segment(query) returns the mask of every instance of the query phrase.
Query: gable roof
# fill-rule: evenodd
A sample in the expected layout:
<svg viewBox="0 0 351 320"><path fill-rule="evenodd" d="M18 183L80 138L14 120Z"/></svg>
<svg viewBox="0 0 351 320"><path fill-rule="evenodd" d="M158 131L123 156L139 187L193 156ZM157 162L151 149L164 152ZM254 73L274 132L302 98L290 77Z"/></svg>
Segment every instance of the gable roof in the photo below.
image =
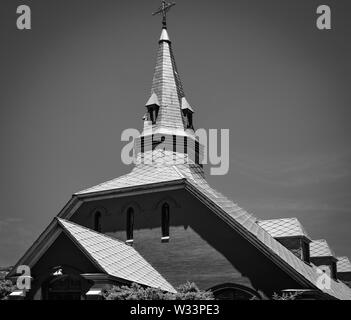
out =
<svg viewBox="0 0 351 320"><path fill-rule="evenodd" d="M261 220L257 222L260 226L268 232L271 236L275 238L290 237L305 237L310 240L310 238L297 218L282 218L284 219L279 219Z"/></svg>
<svg viewBox="0 0 351 320"><path fill-rule="evenodd" d="M337 257L337 273L350 272L351 272L351 263L348 257L344 256L342 257Z"/></svg>
<svg viewBox="0 0 351 320"><path fill-rule="evenodd" d="M161 289L170 292L176 292L172 285L156 270L132 247L114 238L105 235L63 219L55 218L46 230L46 235L40 237L19 261L7 276L10 277L14 276L18 265L25 264L32 267L35 261L31 261L35 257L29 253L32 253L34 248L41 252L41 257L49 247L45 244L54 242L58 235L57 231L65 232L69 237L78 247L102 272L119 279L137 283L147 286ZM52 239L53 235L52 231L56 231L56 237ZM44 247L41 251L39 247Z"/></svg>
<svg viewBox="0 0 351 320"><path fill-rule="evenodd" d="M326 240L322 239L318 240L313 240L310 244L310 256L311 258L322 257L333 257L335 256L332 250L329 246Z"/></svg>
<svg viewBox="0 0 351 320"><path fill-rule="evenodd" d="M83 249L94 262L100 266L105 273L118 278L145 285L151 287L159 288L171 292L175 292L175 289L132 247L118 240L76 224L62 219L57 218L60 224L74 239L81 249Z"/></svg>
<svg viewBox="0 0 351 320"><path fill-rule="evenodd" d="M151 97L150 97L145 106L146 106L146 107L155 105L159 106L159 102L156 94L154 93L152 93Z"/></svg>
<svg viewBox="0 0 351 320"><path fill-rule="evenodd" d="M298 281L306 287L318 289L316 285L319 278L318 270L316 266L307 264L297 257L289 250L278 242L274 237L257 223L258 220L252 215L211 187L204 178L202 169L197 165L183 165L142 165L135 167L131 173L122 177L86 190L77 194L81 199L85 197L95 196L100 193L104 193L108 192L115 193L131 186L149 185L153 183L161 185L170 182L184 181L186 189L206 205L222 219L249 241L268 257L283 269L293 278ZM344 300L351 300L351 289L344 284L331 279L331 288L322 290L329 296ZM61 217L65 217L64 212Z"/></svg>

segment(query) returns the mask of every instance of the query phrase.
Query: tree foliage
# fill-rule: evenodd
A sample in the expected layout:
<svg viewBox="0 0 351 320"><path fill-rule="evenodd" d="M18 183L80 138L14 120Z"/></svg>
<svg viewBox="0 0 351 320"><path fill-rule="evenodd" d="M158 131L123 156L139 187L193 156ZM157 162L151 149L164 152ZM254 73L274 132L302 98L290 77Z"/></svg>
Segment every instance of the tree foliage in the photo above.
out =
<svg viewBox="0 0 351 320"><path fill-rule="evenodd" d="M293 292L289 293L284 293L281 295L276 294L278 293L274 293L273 298L272 296L272 300L295 300L299 294L298 292Z"/></svg>
<svg viewBox="0 0 351 320"><path fill-rule="evenodd" d="M188 282L176 288L177 292L175 293L166 292L158 288L143 287L138 284L134 283L130 286L114 286L104 292L104 298L107 300L214 300L213 293L206 291L202 291L193 283Z"/></svg>
<svg viewBox="0 0 351 320"><path fill-rule="evenodd" d="M15 290L15 286L13 285L11 281L5 280L0 280L0 300L6 299L8 295L14 291Z"/></svg>

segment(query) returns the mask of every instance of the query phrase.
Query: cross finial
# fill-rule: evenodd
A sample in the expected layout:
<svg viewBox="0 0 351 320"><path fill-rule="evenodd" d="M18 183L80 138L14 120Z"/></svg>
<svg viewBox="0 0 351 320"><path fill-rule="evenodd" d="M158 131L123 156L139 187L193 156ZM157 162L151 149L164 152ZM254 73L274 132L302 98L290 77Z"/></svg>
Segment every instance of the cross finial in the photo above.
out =
<svg viewBox="0 0 351 320"><path fill-rule="evenodd" d="M163 28L167 28L167 13L171 8L172 7L176 5L176 3L167 3L166 1L162 0L161 6L159 7L157 11L152 14L154 16L158 14L162 14L163 18L162 22L163 26Z"/></svg>

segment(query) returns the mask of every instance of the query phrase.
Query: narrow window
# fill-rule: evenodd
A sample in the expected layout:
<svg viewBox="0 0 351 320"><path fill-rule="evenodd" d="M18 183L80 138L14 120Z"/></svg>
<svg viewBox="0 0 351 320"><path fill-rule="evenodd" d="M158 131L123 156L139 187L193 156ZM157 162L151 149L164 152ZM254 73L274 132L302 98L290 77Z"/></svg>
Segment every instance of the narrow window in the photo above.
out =
<svg viewBox="0 0 351 320"><path fill-rule="evenodd" d="M337 279L337 266L336 262L334 262L332 263L331 272L331 276L333 279Z"/></svg>
<svg viewBox="0 0 351 320"><path fill-rule="evenodd" d="M187 114L187 128L192 129L193 129L193 116L191 112Z"/></svg>
<svg viewBox="0 0 351 320"><path fill-rule="evenodd" d="M126 224L126 230L127 242L133 243L133 237L134 219L134 212L133 208L129 208L127 211Z"/></svg>
<svg viewBox="0 0 351 320"><path fill-rule="evenodd" d="M305 242L303 242L303 260L308 263L310 263L310 253L309 244Z"/></svg>
<svg viewBox="0 0 351 320"><path fill-rule="evenodd" d="M161 217L162 223L162 242L168 242L169 240L169 231L170 213L170 208L168 204L166 202L162 207L162 219Z"/></svg>
<svg viewBox="0 0 351 320"><path fill-rule="evenodd" d="M150 119L153 125L154 124L155 124L158 117L159 109L158 105L153 107L149 107L148 111L149 113Z"/></svg>
<svg viewBox="0 0 351 320"><path fill-rule="evenodd" d="M177 140L176 135L173 135L173 152L175 153L177 150L177 145L176 147Z"/></svg>
<svg viewBox="0 0 351 320"><path fill-rule="evenodd" d="M196 141L195 144L195 163L198 164L199 164L200 161L199 156L200 151L199 142Z"/></svg>
<svg viewBox="0 0 351 320"><path fill-rule="evenodd" d="M99 211L95 213L94 218L94 230L98 232L101 232L101 211L100 213Z"/></svg>
<svg viewBox="0 0 351 320"><path fill-rule="evenodd" d="M143 137L141 137L141 152L143 155L145 148L145 138Z"/></svg>
<svg viewBox="0 0 351 320"><path fill-rule="evenodd" d="M150 119L153 125L155 123L154 112L152 108L150 108L149 111Z"/></svg>

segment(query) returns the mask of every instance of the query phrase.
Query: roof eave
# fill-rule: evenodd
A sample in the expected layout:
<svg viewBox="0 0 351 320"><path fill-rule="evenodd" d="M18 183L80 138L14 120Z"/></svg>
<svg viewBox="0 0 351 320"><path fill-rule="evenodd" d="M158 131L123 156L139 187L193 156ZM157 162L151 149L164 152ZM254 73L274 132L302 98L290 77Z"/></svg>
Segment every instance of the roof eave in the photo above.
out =
<svg viewBox="0 0 351 320"><path fill-rule="evenodd" d="M99 191L88 193L78 193L74 194L70 201L61 211L57 216L58 218L69 219L80 206L85 202L89 201L93 201L118 197L123 197L132 195L136 195L150 193L154 193L154 192L175 190L184 188L185 178L164 182L160 182L151 184L146 184L135 186L113 189L103 191Z"/></svg>

